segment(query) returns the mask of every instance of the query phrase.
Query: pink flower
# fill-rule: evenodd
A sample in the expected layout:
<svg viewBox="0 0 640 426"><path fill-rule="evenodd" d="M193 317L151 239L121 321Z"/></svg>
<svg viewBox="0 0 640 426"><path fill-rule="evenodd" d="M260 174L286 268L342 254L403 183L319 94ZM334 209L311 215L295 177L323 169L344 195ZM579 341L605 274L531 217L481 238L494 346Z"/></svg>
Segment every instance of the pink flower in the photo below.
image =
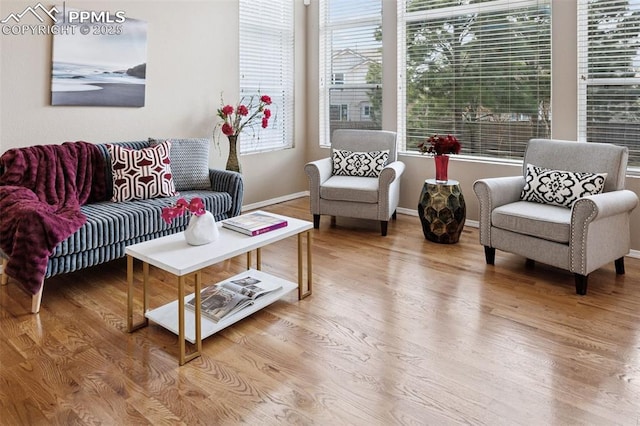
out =
<svg viewBox="0 0 640 426"><path fill-rule="evenodd" d="M262 118L262 128L267 128L268 126L268 119L266 116Z"/></svg>
<svg viewBox="0 0 640 426"><path fill-rule="evenodd" d="M194 197L191 201L188 207L189 211L193 214L197 216L201 216L201 215L205 214L206 210L205 211L205 206L201 198L197 197Z"/></svg>
<svg viewBox="0 0 640 426"><path fill-rule="evenodd" d="M270 96L266 95L262 95L260 99L260 101L266 104L266 105L270 105L272 102Z"/></svg>
<svg viewBox="0 0 640 426"><path fill-rule="evenodd" d="M170 224L174 218L184 215L188 211L197 216L200 216L206 213L205 207L202 199L198 197L194 197L189 203L183 198L178 199L174 205L162 209L161 217L166 223Z"/></svg>
<svg viewBox="0 0 640 426"><path fill-rule="evenodd" d="M267 119L271 117L271 113L270 109L264 109L263 114L264 112L264 115Z"/></svg>

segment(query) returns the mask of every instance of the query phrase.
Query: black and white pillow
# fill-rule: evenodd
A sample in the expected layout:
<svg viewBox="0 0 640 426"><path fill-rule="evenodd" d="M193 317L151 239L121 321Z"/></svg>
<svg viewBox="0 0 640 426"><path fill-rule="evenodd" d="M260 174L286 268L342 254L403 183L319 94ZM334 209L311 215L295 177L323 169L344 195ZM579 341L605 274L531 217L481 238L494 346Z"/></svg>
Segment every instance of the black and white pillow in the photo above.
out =
<svg viewBox="0 0 640 426"><path fill-rule="evenodd" d="M525 201L530 201L539 203L556 205L571 208L574 203L580 198L591 195L602 193L606 179L608 173L573 172L547 169L527 164L525 180L525 185L521 193L520 198Z"/></svg>
<svg viewBox="0 0 640 426"><path fill-rule="evenodd" d="M332 151L333 169L333 175L342 176L369 177L378 177L387 163L389 156L389 150L366 152L357 152L335 149Z"/></svg>

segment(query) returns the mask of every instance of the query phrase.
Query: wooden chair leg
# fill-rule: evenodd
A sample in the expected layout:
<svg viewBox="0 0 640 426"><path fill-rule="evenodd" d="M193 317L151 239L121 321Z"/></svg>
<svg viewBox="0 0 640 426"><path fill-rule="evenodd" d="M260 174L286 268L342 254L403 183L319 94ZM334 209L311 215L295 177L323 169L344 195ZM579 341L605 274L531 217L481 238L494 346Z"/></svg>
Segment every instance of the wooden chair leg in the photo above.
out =
<svg viewBox="0 0 640 426"><path fill-rule="evenodd" d="M578 273L574 274L575 280L576 294L581 295L586 295L587 291L588 277L588 275L586 275L576 274Z"/></svg>
<svg viewBox="0 0 640 426"><path fill-rule="evenodd" d="M615 264L616 274L620 275L624 275L625 273L624 261L624 257L622 257L620 258L615 260Z"/></svg>
<svg viewBox="0 0 640 426"><path fill-rule="evenodd" d="M8 261L8 259L4 258L2 260L2 273L0 276L0 285L7 285L8 283L8 276L6 273L6 268Z"/></svg>
<svg viewBox="0 0 640 426"><path fill-rule="evenodd" d="M39 312L41 304L42 297L44 286L44 282L43 282L38 293L34 294L32 297L32 305L31 312L35 314Z"/></svg>
<svg viewBox="0 0 640 426"><path fill-rule="evenodd" d="M320 215L318 214L314 214L313 217L313 223L314 229L319 229L320 223Z"/></svg>

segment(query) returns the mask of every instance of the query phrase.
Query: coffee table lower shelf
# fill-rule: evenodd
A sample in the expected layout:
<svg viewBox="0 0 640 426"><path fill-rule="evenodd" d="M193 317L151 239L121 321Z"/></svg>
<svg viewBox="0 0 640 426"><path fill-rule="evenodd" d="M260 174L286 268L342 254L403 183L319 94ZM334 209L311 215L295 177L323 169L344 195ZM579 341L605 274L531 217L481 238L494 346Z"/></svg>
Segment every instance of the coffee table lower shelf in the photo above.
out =
<svg viewBox="0 0 640 426"><path fill-rule="evenodd" d="M216 323L204 315L202 315L201 324L201 338L204 339L233 324L282 298L287 294L294 290L298 289L298 284L292 282L255 269L249 269L224 281L242 278L248 275L264 281L283 286L278 290L264 295L260 297L251 305ZM178 313L178 301L176 300L146 312L145 317L179 336ZM195 313L191 309L185 308L185 339L192 344L196 344L195 333ZM194 293L185 296L185 304L189 299L193 297ZM204 288L213 284L203 285Z"/></svg>

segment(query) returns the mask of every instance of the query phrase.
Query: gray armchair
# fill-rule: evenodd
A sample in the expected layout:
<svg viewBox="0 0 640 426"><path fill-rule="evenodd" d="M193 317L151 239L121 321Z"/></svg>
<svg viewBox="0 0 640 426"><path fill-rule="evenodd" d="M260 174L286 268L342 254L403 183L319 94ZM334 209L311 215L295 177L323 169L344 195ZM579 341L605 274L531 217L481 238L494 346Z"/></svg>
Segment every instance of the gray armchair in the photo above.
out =
<svg viewBox="0 0 640 426"><path fill-rule="evenodd" d="M630 251L630 213L638 205L638 197L634 192L624 189L628 152L627 148L611 144L587 143L554 140L534 139L528 143L524 159L523 176L481 179L475 182L473 187L479 201L480 213L479 225L480 243L485 247L486 264L494 264L496 249L514 253L525 257L530 265L537 261L574 272L576 293L586 295L588 274L609 262L615 261L616 274L624 274L624 256ZM527 164L549 169L576 172L607 173L601 193L594 195L582 195L565 206L547 203L549 192L535 195L540 198L535 202L522 200L521 195L526 184L529 191L538 188L557 190L554 186L560 181L538 180ZM578 185L572 182L569 187ZM565 195L571 191L565 190Z"/></svg>
<svg viewBox="0 0 640 426"><path fill-rule="evenodd" d="M363 152L388 151L388 160L377 177L344 176L334 174L334 166L332 158L326 158L305 164L305 172L309 178L310 196L310 208L314 218L314 228L319 229L320 215L326 215L347 217L376 220L380 221L382 237L387 235L388 221L392 216L395 220L400 192L400 179L405 167L404 163L397 160L396 133L388 131L339 129L332 134L332 150L339 150L363 153Z"/></svg>

